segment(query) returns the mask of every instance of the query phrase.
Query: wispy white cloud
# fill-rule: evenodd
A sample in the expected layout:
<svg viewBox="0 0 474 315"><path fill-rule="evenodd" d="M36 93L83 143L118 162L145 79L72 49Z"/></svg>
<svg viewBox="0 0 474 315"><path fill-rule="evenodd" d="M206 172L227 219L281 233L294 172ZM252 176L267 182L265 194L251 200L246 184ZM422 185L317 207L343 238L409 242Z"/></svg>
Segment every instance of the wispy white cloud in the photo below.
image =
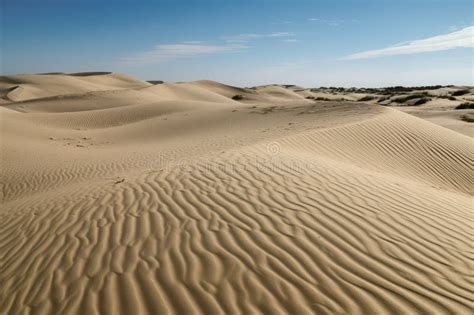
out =
<svg viewBox="0 0 474 315"><path fill-rule="evenodd" d="M327 60L319 59L300 59L302 60L298 60L283 62L277 63L269 65L268 68L283 68L287 69L294 68L311 65L316 63L327 62Z"/></svg>
<svg viewBox="0 0 474 315"><path fill-rule="evenodd" d="M290 32L275 32L277 33L272 33L265 36L267 37L285 37L294 36L294 33Z"/></svg>
<svg viewBox="0 0 474 315"><path fill-rule="evenodd" d="M227 42L231 43L242 42L247 42L253 40L264 38L277 38L290 37L294 37L295 35L294 33L290 32L275 32L273 33L265 34L251 33L247 33L229 36L222 36L221 38Z"/></svg>
<svg viewBox="0 0 474 315"><path fill-rule="evenodd" d="M290 24L294 23L291 21L286 20L282 21L278 21L269 23L273 25L279 25L284 24L288 25L286 24Z"/></svg>
<svg viewBox="0 0 474 315"><path fill-rule="evenodd" d="M230 36L221 36L219 44L210 44L200 41L187 41L171 44L161 44L154 46L151 50L120 58L119 62L124 65L132 65L153 63L167 61L182 58L188 58L206 55L242 51L250 47L246 44L251 41L264 38L275 39L286 42L297 42L298 40L294 38L295 34L291 32L275 32L266 34L258 33L247 33Z"/></svg>
<svg viewBox="0 0 474 315"><path fill-rule="evenodd" d="M343 23L349 21L341 20L330 20L326 19L316 18L312 17L314 18L308 18L307 21L312 22L317 22L325 24L329 26L333 26L334 27L338 26ZM356 20L358 23L358 20L353 19L348 22L354 22L355 24Z"/></svg>
<svg viewBox="0 0 474 315"><path fill-rule="evenodd" d="M203 44L206 42L200 41L183 41L179 43L183 44Z"/></svg>
<svg viewBox="0 0 474 315"><path fill-rule="evenodd" d="M124 64L144 64L165 61L180 58L186 58L221 53L244 50L249 47L242 45L231 44L219 45L211 45L196 41L192 41L190 42L184 42L173 44L162 44L154 46L152 50L140 53L127 57L121 58L120 61Z"/></svg>
<svg viewBox="0 0 474 315"><path fill-rule="evenodd" d="M366 59L384 56L412 54L448 50L458 48L474 48L474 25L457 31L424 39L406 42L386 48L366 51L349 55L341 59L349 60Z"/></svg>
<svg viewBox="0 0 474 315"><path fill-rule="evenodd" d="M280 41L285 42L292 42L292 43L296 42L300 42L300 40L294 38L291 38L287 39L283 39Z"/></svg>

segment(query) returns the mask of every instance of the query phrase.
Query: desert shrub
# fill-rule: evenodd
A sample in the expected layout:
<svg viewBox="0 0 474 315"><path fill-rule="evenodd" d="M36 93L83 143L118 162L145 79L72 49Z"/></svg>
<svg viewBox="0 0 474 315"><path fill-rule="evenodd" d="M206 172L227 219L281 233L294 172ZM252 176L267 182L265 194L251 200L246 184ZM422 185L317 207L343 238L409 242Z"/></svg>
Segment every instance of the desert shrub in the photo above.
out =
<svg viewBox="0 0 474 315"><path fill-rule="evenodd" d="M466 102L463 103L455 107L455 109L474 109L474 103Z"/></svg>
<svg viewBox="0 0 474 315"><path fill-rule="evenodd" d="M452 93L452 96L460 96L470 93L470 90L468 89L464 89L462 90L458 90Z"/></svg>
<svg viewBox="0 0 474 315"><path fill-rule="evenodd" d="M370 88L362 88L357 91L357 92L371 94L376 94L380 93L380 89Z"/></svg>
<svg viewBox="0 0 474 315"><path fill-rule="evenodd" d="M426 94L428 93L416 93L414 94L410 94L406 96L399 97L393 100L395 102L400 103L404 103L409 100L419 98L423 98L428 95Z"/></svg>
<svg viewBox="0 0 474 315"><path fill-rule="evenodd" d="M235 95L231 98L234 100L243 100L243 96L239 94L237 95Z"/></svg>
<svg viewBox="0 0 474 315"><path fill-rule="evenodd" d="M412 106L416 106L424 104L432 99L428 98L424 97L426 98L422 98L417 101L413 104L412 105Z"/></svg>
<svg viewBox="0 0 474 315"><path fill-rule="evenodd" d="M343 98L336 98L332 99L324 97L319 97L315 98L315 101L330 101L334 102L339 101L337 102L348 101Z"/></svg>
<svg viewBox="0 0 474 315"><path fill-rule="evenodd" d="M398 93L403 92L407 92L425 90L435 90L443 87L440 85L435 85L433 86L428 86L408 87L401 86L387 87L381 89L385 91L385 92Z"/></svg>
<svg viewBox="0 0 474 315"><path fill-rule="evenodd" d="M459 118L462 120L470 123L474 122L474 116L468 115L463 115Z"/></svg>
<svg viewBox="0 0 474 315"><path fill-rule="evenodd" d="M358 101L362 102L369 101L376 99L376 97L371 95L367 95L365 96L358 100Z"/></svg>
<svg viewBox="0 0 474 315"><path fill-rule="evenodd" d="M453 101L457 100L456 97L449 95L440 95L442 96L438 96L438 98L451 100L455 100Z"/></svg>
<svg viewBox="0 0 474 315"><path fill-rule="evenodd" d="M304 98L309 99L315 100L314 99L316 98L313 96L308 96Z"/></svg>

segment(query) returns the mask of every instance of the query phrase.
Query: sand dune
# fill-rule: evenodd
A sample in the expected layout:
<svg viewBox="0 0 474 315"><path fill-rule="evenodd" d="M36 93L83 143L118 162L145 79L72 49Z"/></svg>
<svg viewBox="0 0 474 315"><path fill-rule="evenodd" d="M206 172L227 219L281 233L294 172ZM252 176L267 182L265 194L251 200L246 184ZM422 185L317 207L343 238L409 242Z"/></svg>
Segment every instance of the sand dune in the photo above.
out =
<svg viewBox="0 0 474 315"><path fill-rule="evenodd" d="M0 107L2 206L0 212L0 314L413 314L469 314L473 312L473 287L472 138L392 108L361 102L314 101L304 97L318 95L298 87L272 86L243 89L208 81L154 85L118 74L26 75L3 77L1 87L6 103Z"/></svg>
<svg viewBox="0 0 474 315"><path fill-rule="evenodd" d="M4 91L7 89L8 93L3 92L3 98L12 101L23 101L37 98L78 93L83 93L91 91L98 91L114 89L137 88L149 86L152 84L129 77L125 75L112 73L113 74L85 75L45 74L37 75L28 74L11 76L0 76L0 89Z"/></svg>

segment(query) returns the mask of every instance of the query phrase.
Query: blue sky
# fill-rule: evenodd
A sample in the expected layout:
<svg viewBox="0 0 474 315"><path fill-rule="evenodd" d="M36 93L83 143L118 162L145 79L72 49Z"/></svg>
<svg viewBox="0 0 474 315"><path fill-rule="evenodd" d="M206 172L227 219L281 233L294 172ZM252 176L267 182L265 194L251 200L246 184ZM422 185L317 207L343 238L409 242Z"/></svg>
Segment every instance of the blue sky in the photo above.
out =
<svg viewBox="0 0 474 315"><path fill-rule="evenodd" d="M1 70L2 74L47 72L112 71L123 72L147 80L184 81L208 79L241 86L273 83L296 84L306 86L367 86L457 84L474 85L473 70L474 9L472 0L348 0L344 1L276 0L131 1L79 0L2 0L2 41Z"/></svg>

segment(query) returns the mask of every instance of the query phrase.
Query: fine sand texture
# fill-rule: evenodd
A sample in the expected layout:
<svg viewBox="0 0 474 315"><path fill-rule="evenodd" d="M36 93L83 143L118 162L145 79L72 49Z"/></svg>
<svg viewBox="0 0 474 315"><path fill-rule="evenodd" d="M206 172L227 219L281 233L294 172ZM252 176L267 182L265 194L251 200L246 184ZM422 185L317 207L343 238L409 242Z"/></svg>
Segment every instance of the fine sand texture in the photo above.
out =
<svg viewBox="0 0 474 315"><path fill-rule="evenodd" d="M0 238L0 314L410 314L474 314L472 165L474 143L466 130L460 132L421 118L422 106L416 116L373 101L363 102L353 95L320 97L324 93L293 86L262 86L251 88L237 88L210 81L153 84L116 73L85 73L0 76L0 155L1 181Z"/></svg>

